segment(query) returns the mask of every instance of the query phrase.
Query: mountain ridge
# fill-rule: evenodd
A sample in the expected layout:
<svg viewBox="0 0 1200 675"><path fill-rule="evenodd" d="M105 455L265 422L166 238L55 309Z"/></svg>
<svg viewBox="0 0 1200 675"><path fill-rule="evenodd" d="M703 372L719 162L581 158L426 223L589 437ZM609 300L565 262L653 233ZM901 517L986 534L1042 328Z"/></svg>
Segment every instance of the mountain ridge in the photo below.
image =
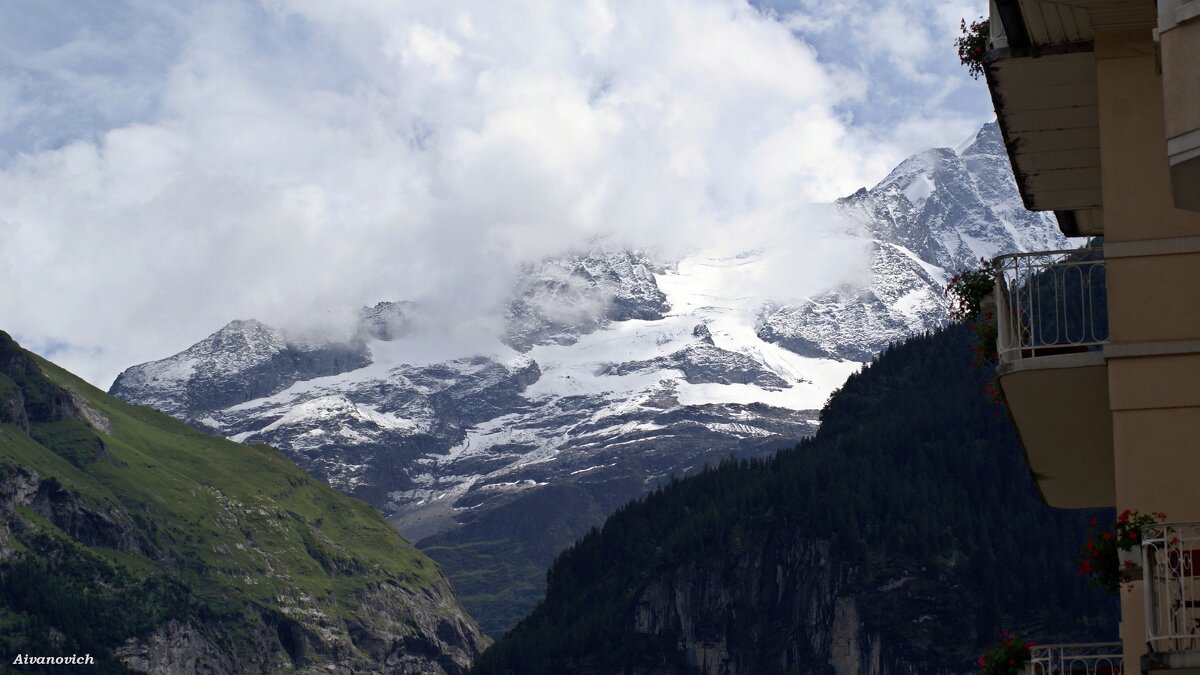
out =
<svg viewBox="0 0 1200 675"><path fill-rule="evenodd" d="M467 533L485 531L490 514L513 510L531 512L541 490L569 484L576 516L565 518L559 546L583 534L591 518L670 480L728 456L763 457L817 431L817 410L846 378L890 342L946 322L942 285L952 272L975 264L978 257L1030 247L1062 247L1048 216L1023 211L994 122L984 126L962 153L940 148L909 158L880 183L831 204L830 216L855 233L869 254L864 283L781 305L746 294L746 280L786 262L770 247L699 253L664 265L649 253L596 245L527 267L507 303L506 332L487 353L419 359L421 342L439 339L422 333L421 307L403 304L401 329L384 337L359 330L340 352L370 363L343 371L344 359L323 375L301 379L285 345L266 348L278 366L276 375L250 374L252 381L269 383L256 398L232 384L226 400L213 408L208 380L183 377L158 388L130 386L144 373L167 369L171 359L133 367L123 373L113 393L132 401L154 404L167 391L201 390L180 398L204 404L173 414L236 441L274 444L320 479L378 506L405 535L444 554L464 598L491 633L499 633L522 612L489 599L492 589L466 561L474 554L483 566L491 555ZM538 553L518 563L528 571L552 562L539 543L528 538L522 545ZM527 573L522 583L532 589L540 585L540 573Z"/></svg>

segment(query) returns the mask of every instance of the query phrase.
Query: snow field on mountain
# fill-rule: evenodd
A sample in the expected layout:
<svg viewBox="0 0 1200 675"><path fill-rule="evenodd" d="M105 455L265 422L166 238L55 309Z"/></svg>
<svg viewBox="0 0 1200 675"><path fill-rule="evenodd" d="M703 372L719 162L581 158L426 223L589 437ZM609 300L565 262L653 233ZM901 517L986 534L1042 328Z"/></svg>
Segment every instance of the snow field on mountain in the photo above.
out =
<svg viewBox="0 0 1200 675"><path fill-rule="evenodd" d="M183 353L125 371L121 397L148 403L239 441L272 443L332 485L378 505L415 539L453 526L458 512L485 510L532 486L577 481L591 486L660 480L735 452L758 457L812 433L827 397L888 344L947 321L943 288L950 274L999 253L1066 247L1048 215L1024 212L994 123L962 147L929 150L906 160L876 186L767 224L738 223L689 255L672 259L596 242L522 269L501 317L450 316L448 308L393 301L363 309L352 341L299 343L292 336L253 321L236 321Z"/></svg>
<svg viewBox="0 0 1200 675"><path fill-rule="evenodd" d="M754 268L766 265L766 253L755 251L722 257L704 254L683 259L672 269L654 276L659 287L666 295L672 309L664 319L619 321L570 345L538 345L528 353L543 371L540 380L525 391L530 398L618 393L631 396L669 382L679 403L687 406L714 403L760 403L792 409L813 409L821 407L829 394L862 365L858 362L803 357L760 339L755 329L770 289L752 289L745 281L756 277ZM648 360L669 355L701 339L692 332L699 325L707 326L716 347L751 357L788 383L788 388L773 390L750 384L688 383L676 369L621 375L598 374L605 365Z"/></svg>

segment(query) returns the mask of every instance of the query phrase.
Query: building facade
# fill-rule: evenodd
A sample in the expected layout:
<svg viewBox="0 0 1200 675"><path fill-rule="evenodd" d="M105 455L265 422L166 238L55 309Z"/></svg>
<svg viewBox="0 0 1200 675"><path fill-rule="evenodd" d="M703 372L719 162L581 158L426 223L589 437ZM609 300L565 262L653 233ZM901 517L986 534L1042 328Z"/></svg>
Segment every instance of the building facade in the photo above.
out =
<svg viewBox="0 0 1200 675"><path fill-rule="evenodd" d="M1121 589L1121 644L1125 673L1152 672L1200 673L1200 590L1191 583L1200 570L1200 504L1200 0L992 0L985 74L1022 197L1029 209L1054 211L1065 235L1103 238L1102 252L1006 256L998 259L999 381L1032 472L1046 502L1061 509L1106 506L1167 515L1167 524L1143 532L1144 573Z"/></svg>

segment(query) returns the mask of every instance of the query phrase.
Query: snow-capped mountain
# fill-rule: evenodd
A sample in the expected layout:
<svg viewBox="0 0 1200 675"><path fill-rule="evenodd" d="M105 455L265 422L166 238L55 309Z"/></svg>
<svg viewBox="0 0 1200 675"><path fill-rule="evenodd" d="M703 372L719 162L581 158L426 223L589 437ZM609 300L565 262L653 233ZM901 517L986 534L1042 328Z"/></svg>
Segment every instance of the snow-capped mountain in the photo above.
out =
<svg viewBox="0 0 1200 675"><path fill-rule="evenodd" d="M1050 217L1023 211L995 124L986 125L962 150L930 150L904 162L879 184L838 201L828 210L860 238L870 265L860 286L835 288L798 302L778 303L743 283L772 262L772 249L711 250L674 260L657 260L649 253L600 246L560 256L524 270L507 306L505 334L480 354L449 354L427 346L438 338L420 330L420 306L386 302L362 311L353 337L340 341L301 339L254 321L235 321L178 355L125 370L111 392L131 402L144 403L241 442L270 442L318 477L381 508L408 538L415 540L477 524L543 487L571 485L588 494L587 523L663 481L730 456L763 455L815 431L818 411L830 393L888 343L945 321L944 282L952 272L1004 252L1065 246ZM471 609L493 633L504 623ZM549 535L569 542L578 532Z"/></svg>
<svg viewBox="0 0 1200 675"><path fill-rule="evenodd" d="M360 368L371 362L364 341L356 340L343 342L311 341L285 336L282 331L254 320L235 320L185 351L165 359L128 369L119 375L109 390L113 395L157 408L174 416L196 421L195 412L214 410L277 392L299 381Z"/></svg>
<svg viewBox="0 0 1200 675"><path fill-rule="evenodd" d="M145 402L241 442L266 442L283 449L314 474L338 488L377 504L414 540L452 526L465 499L477 507L536 486L624 472L627 458L638 457L637 487L609 497L618 503L657 482L730 454L763 453L807 435L815 429L815 410L859 363L806 357L759 339L754 332L761 309L726 291L728 279L756 263L756 257L685 259L668 268L654 267L645 253L599 248L527 269L508 308L508 331L492 353L444 359L416 356L413 339L361 328L349 342L302 343L256 321L236 321L177 356L128 369L114 383L112 392L130 401ZM317 361L311 354L338 355Z"/></svg>
<svg viewBox="0 0 1200 675"><path fill-rule="evenodd" d="M527 269L520 279L512 301L507 306L505 343L521 352L528 352L534 345L551 343L567 345L575 343L580 336L616 321L635 319L660 320L669 306L667 299L654 280L655 264L642 253L623 251L601 255L569 255L544 261L540 265Z"/></svg>
<svg viewBox="0 0 1200 675"><path fill-rule="evenodd" d="M837 209L872 240L871 282L867 287L835 289L802 302L778 308L763 318L759 336L802 354L867 360L896 338L936 325L945 319L944 284L953 272L977 268L980 259L1010 252L1059 249L1068 246L1051 215L1024 210L996 123L990 123L958 151L946 147L928 150L904 161L873 189L864 188L836 203Z"/></svg>

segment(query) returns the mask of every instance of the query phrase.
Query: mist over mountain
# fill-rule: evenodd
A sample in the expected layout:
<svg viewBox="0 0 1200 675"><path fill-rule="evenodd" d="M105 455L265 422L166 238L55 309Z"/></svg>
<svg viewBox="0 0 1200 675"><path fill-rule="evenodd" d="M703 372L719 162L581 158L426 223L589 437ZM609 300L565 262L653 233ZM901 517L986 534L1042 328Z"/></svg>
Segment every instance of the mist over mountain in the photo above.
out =
<svg viewBox="0 0 1200 675"><path fill-rule="evenodd" d="M318 478L379 507L400 531L444 564L467 606L487 632L497 635L526 613L542 592L542 574L559 550L621 504L668 480L728 457L762 457L816 432L818 411L832 392L888 343L944 323L943 285L949 274L1006 251L1062 247L1048 216L1023 211L993 123L960 149L934 149L908 159L878 184L820 209L837 238L807 242L799 239L812 231L772 232L756 241L722 240L686 256L663 259L654 253L598 243L522 269L508 297L501 336L465 354L442 331L436 308L391 303L358 313L348 339L305 339L252 320L235 321L180 354L125 370L111 391L124 400L154 405L194 425L241 442L270 442ZM818 263L822 243L841 248L837 260L862 260L859 267L826 272ZM815 271L827 279L824 287L807 288Z"/></svg>
<svg viewBox="0 0 1200 675"><path fill-rule="evenodd" d="M935 148L907 159L871 190L864 188L836 202L838 212L857 226L872 241L871 283L864 287L835 289L778 309L763 318L760 336L803 355L823 355L866 361L894 339L944 322L945 304L941 291L950 273L978 267L978 260L1009 252L1058 249L1067 245L1049 214L1024 210L996 124L990 123L960 149Z"/></svg>

